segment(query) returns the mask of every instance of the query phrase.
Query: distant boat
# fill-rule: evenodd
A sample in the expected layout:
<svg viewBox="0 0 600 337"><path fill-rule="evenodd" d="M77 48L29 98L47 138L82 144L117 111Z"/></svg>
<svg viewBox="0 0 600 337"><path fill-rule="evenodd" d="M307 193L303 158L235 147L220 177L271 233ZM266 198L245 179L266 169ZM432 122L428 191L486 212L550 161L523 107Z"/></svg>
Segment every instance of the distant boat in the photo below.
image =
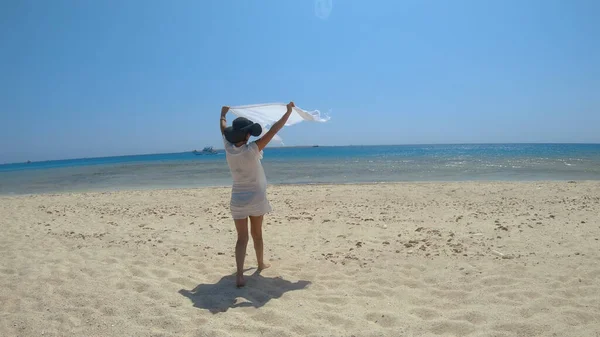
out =
<svg viewBox="0 0 600 337"><path fill-rule="evenodd" d="M209 146L204 148L200 151L196 151L198 150L191 151L196 155L202 155L213 154L217 154L217 151L212 148L214 147L211 146Z"/></svg>

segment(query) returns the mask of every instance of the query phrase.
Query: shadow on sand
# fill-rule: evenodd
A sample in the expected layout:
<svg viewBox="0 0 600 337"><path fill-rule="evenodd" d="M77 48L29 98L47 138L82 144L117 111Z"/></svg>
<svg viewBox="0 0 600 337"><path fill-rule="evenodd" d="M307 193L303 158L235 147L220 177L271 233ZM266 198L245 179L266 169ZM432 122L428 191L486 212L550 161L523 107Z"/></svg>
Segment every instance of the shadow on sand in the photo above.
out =
<svg viewBox="0 0 600 337"><path fill-rule="evenodd" d="M200 284L191 290L180 289L179 293L191 300L195 307L207 310L214 314L221 312L226 312L229 308L246 307L260 308L272 299L278 298L288 291L299 290L306 288L311 282L301 280L297 282L293 283L280 277L264 277L257 271L250 276L246 276L246 285L242 288L236 288L235 283L235 274L226 276L222 278L215 284Z"/></svg>

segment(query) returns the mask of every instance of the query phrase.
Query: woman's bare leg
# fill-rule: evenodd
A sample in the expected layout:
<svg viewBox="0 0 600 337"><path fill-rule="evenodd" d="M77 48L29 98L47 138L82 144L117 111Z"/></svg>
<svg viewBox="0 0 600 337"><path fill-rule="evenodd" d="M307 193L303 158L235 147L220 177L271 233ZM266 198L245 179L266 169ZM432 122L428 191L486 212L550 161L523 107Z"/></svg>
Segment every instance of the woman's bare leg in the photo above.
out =
<svg viewBox="0 0 600 337"><path fill-rule="evenodd" d="M251 233L253 240L255 250L258 264L258 269L259 271L270 267L270 264L264 262L263 251L262 225L264 216L250 216L251 229Z"/></svg>
<svg viewBox="0 0 600 337"><path fill-rule="evenodd" d="M242 287L246 284L243 276L244 260L245 260L247 244L249 239L248 232L248 219L246 218L244 219L234 219L235 224L237 233L237 241L235 251L237 270L236 284L238 287Z"/></svg>

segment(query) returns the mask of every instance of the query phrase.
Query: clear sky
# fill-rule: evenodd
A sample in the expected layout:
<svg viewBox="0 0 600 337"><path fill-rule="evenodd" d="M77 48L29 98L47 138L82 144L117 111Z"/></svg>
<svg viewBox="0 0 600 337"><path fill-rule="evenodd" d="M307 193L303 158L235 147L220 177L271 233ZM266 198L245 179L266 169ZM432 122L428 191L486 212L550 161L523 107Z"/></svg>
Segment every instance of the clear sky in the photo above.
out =
<svg viewBox="0 0 600 337"><path fill-rule="evenodd" d="M222 146L218 129L219 106L294 101L302 108L331 111L332 120L324 124L302 123L282 131L286 145L315 145L507 142L600 142L600 0L333 0L330 13L312 0L176 0L102 0L8 0L0 2L0 162L9 162L128 154L187 151L209 145Z"/></svg>

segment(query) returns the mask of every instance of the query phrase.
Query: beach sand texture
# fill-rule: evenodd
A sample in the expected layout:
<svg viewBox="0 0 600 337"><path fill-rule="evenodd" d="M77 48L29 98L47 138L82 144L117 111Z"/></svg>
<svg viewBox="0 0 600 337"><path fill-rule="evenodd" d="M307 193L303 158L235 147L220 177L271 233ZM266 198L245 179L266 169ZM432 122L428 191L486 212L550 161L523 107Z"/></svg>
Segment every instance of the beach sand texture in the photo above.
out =
<svg viewBox="0 0 600 337"><path fill-rule="evenodd" d="M274 266L258 275L251 241L248 247L246 288L235 289L233 251L236 233L228 211L229 188L217 188L0 197L0 336L455 336L584 336L600 337L600 182L510 182L504 183L462 182L458 183L409 183L364 185L274 186L268 190L275 211L267 217L264 232L266 257Z"/></svg>

